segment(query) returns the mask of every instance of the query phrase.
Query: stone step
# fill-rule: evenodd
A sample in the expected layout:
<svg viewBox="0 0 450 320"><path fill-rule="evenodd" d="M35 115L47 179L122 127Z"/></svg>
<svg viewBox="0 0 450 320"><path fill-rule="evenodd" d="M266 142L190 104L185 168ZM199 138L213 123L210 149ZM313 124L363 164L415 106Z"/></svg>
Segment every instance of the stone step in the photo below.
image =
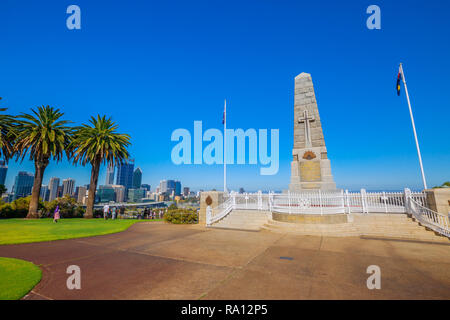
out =
<svg viewBox="0 0 450 320"><path fill-rule="evenodd" d="M414 240L434 241L450 243L448 238L437 235L433 232L428 231L424 228L413 222L407 224L407 227L384 227L382 226L374 227L370 225L358 225L350 223L340 224L298 224L281 222L270 220L262 228L262 229L280 233L285 233L302 235L333 236L362 236L386 238L394 238Z"/></svg>

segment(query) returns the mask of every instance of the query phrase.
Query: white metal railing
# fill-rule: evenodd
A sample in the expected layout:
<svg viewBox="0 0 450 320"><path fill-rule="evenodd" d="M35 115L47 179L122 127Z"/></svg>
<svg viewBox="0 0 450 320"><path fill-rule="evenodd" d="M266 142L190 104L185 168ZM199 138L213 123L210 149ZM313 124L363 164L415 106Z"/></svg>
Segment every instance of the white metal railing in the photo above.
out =
<svg viewBox="0 0 450 320"><path fill-rule="evenodd" d="M412 214L421 224L431 229L436 232L445 236L450 237L450 219L449 215L439 213L427 208L417 201L407 188L405 191L408 200L407 204L407 208L408 212Z"/></svg>
<svg viewBox="0 0 450 320"><path fill-rule="evenodd" d="M261 192L240 194L233 192L224 194L224 201L213 209L208 206L206 214L207 226L215 223L227 216L233 210L256 210L294 214L340 214L361 213L365 214L374 213L410 213L423 225L443 235L450 237L450 217L427 208L426 197L425 193L421 192L414 193L407 189L403 192L367 192L362 188L360 192L336 191L307 191L294 193L290 192L282 194L269 193L265 195Z"/></svg>

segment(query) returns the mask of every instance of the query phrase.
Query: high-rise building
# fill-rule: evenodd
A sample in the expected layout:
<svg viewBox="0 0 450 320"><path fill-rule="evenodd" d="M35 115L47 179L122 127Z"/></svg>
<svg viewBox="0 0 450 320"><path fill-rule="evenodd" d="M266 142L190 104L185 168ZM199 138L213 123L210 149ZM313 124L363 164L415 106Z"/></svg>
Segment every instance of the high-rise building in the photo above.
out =
<svg viewBox="0 0 450 320"><path fill-rule="evenodd" d="M50 180L49 185L49 200L47 201L52 201L56 199L57 197L58 190L60 179L56 177L52 177Z"/></svg>
<svg viewBox="0 0 450 320"><path fill-rule="evenodd" d="M115 170L115 166L111 164L108 164L107 168L106 177L105 185L112 185L114 184Z"/></svg>
<svg viewBox="0 0 450 320"><path fill-rule="evenodd" d="M0 185L5 185L6 178L8 167L5 160L0 160Z"/></svg>
<svg viewBox="0 0 450 320"><path fill-rule="evenodd" d="M167 192L167 180L161 180L160 183L159 191L162 195L163 194Z"/></svg>
<svg viewBox="0 0 450 320"><path fill-rule="evenodd" d="M113 188L115 193L115 201L119 203L124 202L125 200L125 187L120 185L112 185Z"/></svg>
<svg viewBox="0 0 450 320"><path fill-rule="evenodd" d="M145 196L145 190L143 189L129 189L128 192L128 202L135 202L133 203L140 202Z"/></svg>
<svg viewBox="0 0 450 320"><path fill-rule="evenodd" d="M135 169L133 173L133 189L137 189L141 188L142 178L142 171L139 167Z"/></svg>
<svg viewBox="0 0 450 320"><path fill-rule="evenodd" d="M175 181L175 188L174 192L175 196L180 196L181 194L181 182L179 181Z"/></svg>
<svg viewBox="0 0 450 320"><path fill-rule="evenodd" d="M145 189L147 192L151 191L151 186L148 184L141 184L141 188Z"/></svg>
<svg viewBox="0 0 450 320"><path fill-rule="evenodd" d="M27 196L31 195L33 185L34 181L34 176L33 174L28 172L20 171L16 177L15 180L12 192L13 192L13 200L15 200L19 198L27 197Z"/></svg>
<svg viewBox="0 0 450 320"><path fill-rule="evenodd" d="M61 198L63 195L63 186L61 185L59 185L57 191L57 198Z"/></svg>
<svg viewBox="0 0 450 320"><path fill-rule="evenodd" d="M98 202L103 203L113 201L115 201L115 193L114 188L110 185L100 185L98 189L96 194L98 199Z"/></svg>
<svg viewBox="0 0 450 320"><path fill-rule="evenodd" d="M190 188L188 187L184 187L183 190L183 195L184 197L188 197L190 193Z"/></svg>
<svg viewBox="0 0 450 320"><path fill-rule="evenodd" d="M117 166L116 185L120 185L124 186L126 190L131 189L133 186L133 179L134 165L134 161L133 159L129 160L129 161Z"/></svg>
<svg viewBox="0 0 450 320"><path fill-rule="evenodd" d="M74 179L70 178L63 180L63 191L62 196L69 195L69 196L73 196L74 195L75 181Z"/></svg>
<svg viewBox="0 0 450 320"><path fill-rule="evenodd" d="M86 203L87 189L85 186L78 186L76 189L76 196L77 202L81 204L85 204Z"/></svg>
<svg viewBox="0 0 450 320"><path fill-rule="evenodd" d="M49 195L49 189L48 185L42 185L40 191L40 197L42 200L43 201L48 201Z"/></svg>

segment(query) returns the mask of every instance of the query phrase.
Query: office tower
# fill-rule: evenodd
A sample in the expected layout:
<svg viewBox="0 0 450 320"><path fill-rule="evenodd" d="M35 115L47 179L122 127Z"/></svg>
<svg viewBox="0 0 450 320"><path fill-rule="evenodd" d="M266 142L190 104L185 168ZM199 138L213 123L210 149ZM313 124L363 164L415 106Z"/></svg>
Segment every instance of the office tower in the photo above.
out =
<svg viewBox="0 0 450 320"><path fill-rule="evenodd" d="M108 164L107 168L106 177L105 185L112 185L114 184L115 170L115 166L111 164Z"/></svg>
<svg viewBox="0 0 450 320"><path fill-rule="evenodd" d="M145 196L145 190L143 189L129 189L128 192L128 202L132 202L134 203L141 202L141 201Z"/></svg>
<svg viewBox="0 0 450 320"><path fill-rule="evenodd" d="M166 193L169 195L173 195L171 194L175 192L176 185L176 182L173 180L167 180L167 188Z"/></svg>
<svg viewBox="0 0 450 320"><path fill-rule="evenodd" d="M6 178L8 167L5 160L0 160L0 185L5 185Z"/></svg>
<svg viewBox="0 0 450 320"><path fill-rule="evenodd" d="M125 201L125 187L120 185L112 185L113 188L115 193L115 202L120 203Z"/></svg>
<svg viewBox="0 0 450 320"><path fill-rule="evenodd" d="M60 179L56 177L52 177L50 180L49 185L49 200L47 201L52 201L56 199L59 185Z"/></svg>
<svg viewBox="0 0 450 320"><path fill-rule="evenodd" d="M245 191L243 187L240 187L239 190L239 194L241 194L245 193Z"/></svg>
<svg viewBox="0 0 450 320"><path fill-rule="evenodd" d="M174 192L175 196L180 196L181 194L181 182L179 181L175 181L175 187Z"/></svg>
<svg viewBox="0 0 450 320"><path fill-rule="evenodd" d="M49 195L49 189L48 185L42 185L41 188L40 193L40 197L42 200L43 201L48 201Z"/></svg>
<svg viewBox="0 0 450 320"><path fill-rule="evenodd" d="M59 187L58 185L57 194L57 198L61 198L63 195L63 187L61 184Z"/></svg>
<svg viewBox="0 0 450 320"><path fill-rule="evenodd" d="M113 201L115 201L115 193L114 188L110 185L100 185L98 189L96 195L97 193L98 202L103 203Z"/></svg>
<svg viewBox="0 0 450 320"><path fill-rule="evenodd" d="M151 191L151 186L148 184L141 184L141 188L146 190L147 192Z"/></svg>
<svg viewBox="0 0 450 320"><path fill-rule="evenodd" d="M133 189L137 189L141 188L142 178L142 171L139 167L135 169L133 173Z"/></svg>
<svg viewBox="0 0 450 320"><path fill-rule="evenodd" d="M66 194L70 196L72 196L74 195L75 181L74 179L70 178L63 180L63 191L62 196L65 196Z"/></svg>
<svg viewBox="0 0 450 320"><path fill-rule="evenodd" d="M160 181L160 185L159 190L161 194L162 192L162 194L167 192L167 180L162 180Z"/></svg>
<svg viewBox="0 0 450 320"><path fill-rule="evenodd" d="M87 192L87 188L84 186L78 186L76 189L76 196L77 202L81 204L85 204L86 200Z"/></svg>
<svg viewBox="0 0 450 320"><path fill-rule="evenodd" d="M12 192L14 193L13 200L14 200L32 195L31 194L34 181L34 176L33 174L28 172L20 171L16 177L15 180Z"/></svg>
<svg viewBox="0 0 450 320"><path fill-rule="evenodd" d="M120 185L124 186L126 190L131 189L133 186L133 180L134 164L134 160L129 160L129 161L117 166L116 185Z"/></svg>
<svg viewBox="0 0 450 320"><path fill-rule="evenodd" d="M188 187L184 187L183 189L183 193L184 197L188 197L190 193L190 188Z"/></svg>

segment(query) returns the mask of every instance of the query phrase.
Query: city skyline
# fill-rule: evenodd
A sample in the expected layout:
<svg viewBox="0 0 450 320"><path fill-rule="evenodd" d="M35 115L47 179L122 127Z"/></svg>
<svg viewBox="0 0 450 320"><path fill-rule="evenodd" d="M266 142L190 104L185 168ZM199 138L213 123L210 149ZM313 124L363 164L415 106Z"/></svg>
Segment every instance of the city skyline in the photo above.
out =
<svg viewBox="0 0 450 320"><path fill-rule="evenodd" d="M6 50L0 51L0 59L9 62L2 71L0 82L3 107L13 114L30 111L30 107L46 104L60 108L68 119L78 124L85 123L89 115L106 114L118 122L120 132L131 134L130 154L140 163L144 182L155 186L163 179L179 179L194 189L223 189L222 165L174 165L171 161L171 133L178 128L192 129L193 120L202 120L206 128L222 129L223 99L227 98L227 124L229 128L280 129L280 170L275 176L259 176L259 165L228 165L228 189L233 190L284 190L288 188L292 145L294 77L305 71L313 76L332 171L337 187L342 189L399 190L405 187L418 190L423 187L405 96L397 97L395 87L398 64L403 61L408 83L427 180L430 187L440 185L450 177L450 150L447 146L450 139L447 122L450 112L445 102L450 100L449 79L445 76L450 70L447 54L450 44L433 40L449 38L446 13L450 5L433 0L424 5L419 3L379 1L383 17L381 30L367 30L365 6L355 1L327 4L327 10L319 3L286 3L275 7L268 3L253 5L230 1L225 8L218 4L162 4L154 7L143 2L127 9L112 3L106 19L103 6L97 3L80 2L84 22L81 30L68 31L64 23L64 11L61 6L28 4L34 9L25 12L13 3L0 4L0 30L7 26L9 31L3 39ZM73 177L80 185L89 183L90 167L74 166L66 160L57 164L52 161L45 172L44 183L52 176ZM35 172L33 164L26 159L21 165L10 160L6 185L10 191L17 171ZM99 181L105 181L106 170L103 166ZM35 23L34 15L39 15L44 23ZM30 43L35 49L32 55L28 53ZM173 20L165 21L169 13Z"/></svg>

